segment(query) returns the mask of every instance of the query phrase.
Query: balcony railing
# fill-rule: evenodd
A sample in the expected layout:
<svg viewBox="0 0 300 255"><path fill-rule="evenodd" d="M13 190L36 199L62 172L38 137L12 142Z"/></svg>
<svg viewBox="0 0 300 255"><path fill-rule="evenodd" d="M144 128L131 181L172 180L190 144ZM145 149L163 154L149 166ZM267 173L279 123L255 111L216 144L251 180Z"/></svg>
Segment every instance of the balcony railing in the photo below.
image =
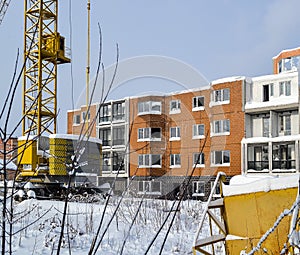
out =
<svg viewBox="0 0 300 255"><path fill-rule="evenodd" d="M272 169L294 169L296 168L296 164L295 160L276 160L272 162Z"/></svg>
<svg viewBox="0 0 300 255"><path fill-rule="evenodd" d="M248 169L250 170L254 170L261 171L265 169L269 169L269 162L267 161L248 161Z"/></svg>
<svg viewBox="0 0 300 255"><path fill-rule="evenodd" d="M275 160L277 161L272 161L272 169L281 169L279 170L295 169L296 167L296 161L294 160ZM269 170L269 162L267 161L248 161L248 170L252 170L261 171L265 169Z"/></svg>

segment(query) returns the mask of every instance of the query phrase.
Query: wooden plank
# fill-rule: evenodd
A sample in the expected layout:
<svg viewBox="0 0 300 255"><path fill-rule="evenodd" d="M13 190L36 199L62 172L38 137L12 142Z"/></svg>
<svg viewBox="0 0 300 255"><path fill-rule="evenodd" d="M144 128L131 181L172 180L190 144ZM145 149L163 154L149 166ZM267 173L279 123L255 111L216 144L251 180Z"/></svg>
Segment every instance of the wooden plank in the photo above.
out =
<svg viewBox="0 0 300 255"><path fill-rule="evenodd" d="M219 198L221 199L214 200L209 203L208 206L209 209L218 208L220 208L224 206L224 200L223 198Z"/></svg>
<svg viewBox="0 0 300 255"><path fill-rule="evenodd" d="M226 234L226 229L224 223L219 220L212 212L208 210L208 213L211 218L223 233Z"/></svg>
<svg viewBox="0 0 300 255"><path fill-rule="evenodd" d="M225 235L223 234L219 234L221 235L214 235L197 241L197 245L196 243L195 247L197 249L201 247L213 244L221 241L225 241Z"/></svg>

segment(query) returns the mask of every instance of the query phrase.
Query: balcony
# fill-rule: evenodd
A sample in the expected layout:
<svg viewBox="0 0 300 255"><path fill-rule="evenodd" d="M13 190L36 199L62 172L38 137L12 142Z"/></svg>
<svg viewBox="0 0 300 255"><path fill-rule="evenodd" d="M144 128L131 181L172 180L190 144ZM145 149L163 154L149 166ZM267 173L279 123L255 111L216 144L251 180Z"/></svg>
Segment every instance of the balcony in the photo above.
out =
<svg viewBox="0 0 300 255"><path fill-rule="evenodd" d="M288 170L295 169L296 167L296 161L294 160L275 160L273 161L272 162L272 169L275 170ZM267 161L248 161L248 170L253 170L258 171L269 170L269 162Z"/></svg>
<svg viewBox="0 0 300 255"><path fill-rule="evenodd" d="M277 160L272 162L272 169L279 169L281 170L294 169L296 168L296 164L295 160Z"/></svg>
<svg viewBox="0 0 300 255"><path fill-rule="evenodd" d="M248 170L254 170L258 171L267 170L269 169L269 162L267 161L248 161Z"/></svg>

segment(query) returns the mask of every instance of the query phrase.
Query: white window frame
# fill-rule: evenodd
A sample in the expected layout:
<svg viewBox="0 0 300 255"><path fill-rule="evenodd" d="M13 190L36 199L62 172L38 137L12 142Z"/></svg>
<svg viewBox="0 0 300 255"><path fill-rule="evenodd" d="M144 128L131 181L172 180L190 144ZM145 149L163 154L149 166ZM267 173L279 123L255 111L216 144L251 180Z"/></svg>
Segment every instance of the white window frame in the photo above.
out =
<svg viewBox="0 0 300 255"><path fill-rule="evenodd" d="M170 127L170 139L168 140L173 141L179 141L181 138L180 127L176 126L178 127ZM175 130L175 136L172 136L172 130Z"/></svg>
<svg viewBox="0 0 300 255"><path fill-rule="evenodd" d="M200 197L206 196L205 195L205 182L203 181L194 181L192 185L193 192L192 196L195 197L199 196ZM198 192L202 190L203 190L203 192Z"/></svg>
<svg viewBox="0 0 300 255"><path fill-rule="evenodd" d="M161 168L162 160L162 159L160 154L142 154L138 155L138 167L143 168ZM153 158L153 156L159 156L160 158L160 165L154 165L152 164ZM142 164L139 163L143 162L142 163Z"/></svg>
<svg viewBox="0 0 300 255"><path fill-rule="evenodd" d="M101 124L105 123L109 123L111 120L111 104L105 104L101 106L99 107L101 107L100 112L99 121Z"/></svg>
<svg viewBox="0 0 300 255"><path fill-rule="evenodd" d="M138 115L153 114L161 114L161 107L162 105L160 101L147 101L143 102L138 102ZM159 107L159 110L153 110L154 107Z"/></svg>
<svg viewBox="0 0 300 255"><path fill-rule="evenodd" d="M194 124L192 128L193 128L192 133L193 131L192 135L193 134L192 138L195 139L201 139L205 138L205 125L203 124ZM203 126L203 134L199 133L199 127L202 126Z"/></svg>
<svg viewBox="0 0 300 255"><path fill-rule="evenodd" d="M230 151L228 150L225 150L221 151L215 151L211 152L211 165L214 166L230 166ZM216 153L221 153L221 161L220 163L216 163ZM228 156L225 154L228 154L229 160L229 162L225 162L226 160L225 161L225 156Z"/></svg>
<svg viewBox="0 0 300 255"><path fill-rule="evenodd" d="M214 132L211 132L211 136L215 136L230 135L230 121L229 119L226 119L222 120L217 120L213 121L211 125L211 130ZM219 130L220 131L216 130L216 126L218 122L219 124ZM229 127L229 131L224 128Z"/></svg>
<svg viewBox="0 0 300 255"><path fill-rule="evenodd" d="M108 151L104 151L103 154L103 165L106 165L108 169L108 170L103 167L103 173L110 173L112 169L112 162L111 153Z"/></svg>
<svg viewBox="0 0 300 255"><path fill-rule="evenodd" d="M137 139L138 137L137 141L139 142L148 141L161 141L161 128L157 127L154 128L148 127L144 128L139 128L138 130ZM152 130L154 129L158 129L160 130L159 135L160 133L159 137L160 135L159 139L158 137L152 137ZM142 134L142 136L139 135Z"/></svg>
<svg viewBox="0 0 300 255"><path fill-rule="evenodd" d="M163 184L159 181L152 180L154 181L139 181L138 184L138 194L142 194L157 195L161 195L162 185ZM153 191L154 182L159 184L159 191ZM142 185L142 190L140 190L140 185Z"/></svg>
<svg viewBox="0 0 300 255"><path fill-rule="evenodd" d="M210 106L214 106L218 105L229 104L230 102L230 90L229 88L225 88L223 89L215 90L211 92L211 99ZM225 98L225 91L228 91L228 98ZM220 93L220 99L215 100L217 99L216 98L218 93Z"/></svg>
<svg viewBox="0 0 300 255"><path fill-rule="evenodd" d="M125 102L113 102L112 107L112 120L113 122L117 122L124 121L125 119Z"/></svg>
<svg viewBox="0 0 300 255"><path fill-rule="evenodd" d="M291 96L291 81L289 80L287 81L283 81L279 82L279 96Z"/></svg>
<svg viewBox="0 0 300 255"><path fill-rule="evenodd" d="M217 197L217 198L221 197L221 195L220 182L218 182L216 187L215 194L214 192L213 197ZM210 187L211 191L212 191L214 184L213 180L211 183L210 181L210 183L211 189Z"/></svg>
<svg viewBox="0 0 300 255"><path fill-rule="evenodd" d="M170 154L170 168L180 168L181 166L181 154Z"/></svg>
<svg viewBox="0 0 300 255"><path fill-rule="evenodd" d="M193 153L193 166L197 168L200 168L205 167L205 155L203 152L201 153ZM195 162L197 161L199 154L200 154L200 157L199 160L201 162L196 164Z"/></svg>
<svg viewBox="0 0 300 255"><path fill-rule="evenodd" d="M169 104L170 109L169 113L172 114L176 114L181 113L181 100L177 99L178 100L171 100L170 102L170 106ZM175 107L172 107L172 104L175 104Z"/></svg>
<svg viewBox="0 0 300 255"><path fill-rule="evenodd" d="M73 117L73 125L80 125L80 114L74 114Z"/></svg>
<svg viewBox="0 0 300 255"><path fill-rule="evenodd" d="M278 118L278 122L279 134L280 136L291 135L292 129L292 119L291 114L287 113L281 113L283 114L279 114ZM291 129L287 129L287 126L291 127L289 128Z"/></svg>
<svg viewBox="0 0 300 255"><path fill-rule="evenodd" d="M81 115L82 119L81 117L81 123L82 123L87 120L85 118L86 112L87 111L83 111L82 113L81 111ZM87 121L89 122L90 120L90 112L88 112L88 116Z"/></svg>
<svg viewBox="0 0 300 255"><path fill-rule="evenodd" d="M193 97L192 102L192 111L200 111L205 109L204 104L205 106L205 97L203 96L195 96L197 97ZM200 103L199 99L202 99L203 97L203 105L199 104Z"/></svg>

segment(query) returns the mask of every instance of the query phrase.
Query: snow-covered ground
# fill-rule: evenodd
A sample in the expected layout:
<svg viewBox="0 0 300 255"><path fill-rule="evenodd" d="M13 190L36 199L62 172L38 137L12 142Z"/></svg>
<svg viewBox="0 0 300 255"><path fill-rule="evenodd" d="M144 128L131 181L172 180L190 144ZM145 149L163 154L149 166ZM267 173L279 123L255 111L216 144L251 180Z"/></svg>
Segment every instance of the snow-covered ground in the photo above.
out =
<svg viewBox="0 0 300 255"><path fill-rule="evenodd" d="M96 254L121 254L122 245L125 243L123 254L144 254L155 235L163 223L169 212L172 205L173 201L144 199L140 209L139 207L140 199L132 198L126 198L122 202L106 233ZM59 201L40 201L30 199L16 204L14 214L14 230L15 234L13 240L14 254L26 255L31 254L37 255L42 254L56 254L57 245L60 232L63 207L64 203ZM79 255L88 254L91 243L99 225L104 207L104 200L96 203L79 203L73 202L69 203L63 246L60 254L68 254ZM164 247L162 254L192 254L192 249L193 241L203 210L203 203L196 201L183 201L178 211ZM159 254L162 243L174 213L173 211L168 221L149 251L148 254ZM100 235L101 236L117 207L119 200L118 196L111 199L105 215L103 224L101 228ZM138 209L139 208L139 212L130 231L129 230ZM22 230L21 229L29 225L31 226Z"/></svg>

